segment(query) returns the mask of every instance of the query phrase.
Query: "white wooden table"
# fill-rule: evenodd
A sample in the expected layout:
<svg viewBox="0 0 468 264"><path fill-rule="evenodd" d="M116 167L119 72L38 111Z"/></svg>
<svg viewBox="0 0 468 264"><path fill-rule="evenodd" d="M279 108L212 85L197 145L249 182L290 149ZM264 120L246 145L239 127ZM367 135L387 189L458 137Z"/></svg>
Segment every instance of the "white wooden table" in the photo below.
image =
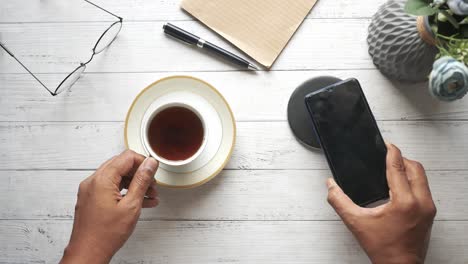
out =
<svg viewBox="0 0 468 264"><path fill-rule="evenodd" d="M179 1L161 0L95 0L99 4L125 18L124 26L116 42L90 64L85 75L68 93L53 98L5 52L0 52L0 263L53 263L58 261L69 238L78 183L93 172L103 161L124 149L123 122L130 103L142 88L161 77L178 74L192 75L210 82L224 94L234 111L238 128L237 144L231 161L218 177L201 187L189 190L160 189L162 204L154 210L145 210L131 239L113 259L114 263L368 263L366 256L326 201L325 178L332 176L321 153L308 151L295 141L286 122L286 106L293 89L307 79L318 75L331 75L343 78L355 77L360 80L385 138L401 147L404 154L423 163L426 167L438 212L433 229L427 263L468 263L468 98L449 104L436 102L429 96L424 84L413 85L393 83L381 75L374 67L367 53L366 36L370 18L384 0L320 0L271 70L253 74L242 71L165 37L161 28L164 22L170 21L230 49L234 49L179 9ZM54 86L81 61L86 60L96 39L113 20L111 16L81 1L0 0L0 40L49 85Z"/></svg>

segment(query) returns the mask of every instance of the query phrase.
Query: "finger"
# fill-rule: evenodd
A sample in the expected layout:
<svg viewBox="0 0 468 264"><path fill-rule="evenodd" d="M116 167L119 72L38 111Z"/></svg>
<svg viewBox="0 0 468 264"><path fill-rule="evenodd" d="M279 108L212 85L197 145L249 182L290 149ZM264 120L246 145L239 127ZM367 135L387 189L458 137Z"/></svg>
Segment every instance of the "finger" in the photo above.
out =
<svg viewBox="0 0 468 264"><path fill-rule="evenodd" d="M353 202L342 190L337 184L334 179L330 178L327 180L328 194L327 199L329 203L343 220L345 223L349 222L351 216L359 215L360 207Z"/></svg>
<svg viewBox="0 0 468 264"><path fill-rule="evenodd" d="M152 208L157 207L155 206L159 205L159 201L160 202L159 198L150 199L146 198L143 201L142 207L145 208Z"/></svg>
<svg viewBox="0 0 468 264"><path fill-rule="evenodd" d="M150 185L145 194L145 198L153 199L157 198L159 194L158 193L156 181L154 181L154 183ZM124 193L127 193L129 186L132 178L123 177L125 178L122 178L122 182L120 184L120 191L123 189L127 189L127 191Z"/></svg>
<svg viewBox="0 0 468 264"><path fill-rule="evenodd" d="M411 191L406 173L406 170L402 155L400 150L396 146L392 144L386 144L387 148L386 165L386 175L388 184L393 196L396 200L398 196L404 196L411 193Z"/></svg>
<svg viewBox="0 0 468 264"><path fill-rule="evenodd" d="M131 177L123 177L120 183L119 190L126 189L128 190L129 186L131 182Z"/></svg>
<svg viewBox="0 0 468 264"><path fill-rule="evenodd" d="M112 159L111 159L106 166L106 167L110 168L114 168L118 170L118 171L121 176L125 176L129 174L132 170L136 170L141 164L144 161L145 157L131 150L126 150Z"/></svg>
<svg viewBox="0 0 468 264"><path fill-rule="evenodd" d="M111 158L106 161L102 164L101 165L98 169L99 170L104 168L108 166L110 162L111 163L117 156L115 156Z"/></svg>
<svg viewBox="0 0 468 264"><path fill-rule="evenodd" d="M103 174L109 177L113 177L114 182L120 185L121 178L129 175L133 175L137 168L141 165L145 158L145 157L130 150L127 150L110 160L106 166L103 169L111 171Z"/></svg>
<svg viewBox="0 0 468 264"><path fill-rule="evenodd" d="M157 183L155 179L153 182L147 190L144 197L155 198L158 196ZM129 177L123 177L120 183L119 190L126 189L128 190L133 176Z"/></svg>
<svg viewBox="0 0 468 264"><path fill-rule="evenodd" d="M425 201L429 199L432 200L432 198L427 178L424 167L418 162L409 160L408 159L404 159L405 166L407 171L408 180L413 193L417 199L421 201Z"/></svg>
<svg viewBox="0 0 468 264"><path fill-rule="evenodd" d="M157 188L156 181L153 181L153 182L147 190L145 194L146 197L149 198L154 198L158 197L158 193Z"/></svg>
<svg viewBox="0 0 468 264"><path fill-rule="evenodd" d="M157 170L159 164L154 158L150 157L144 160L137 170L131 182L125 199L141 204L143 202L144 196L148 189L154 182L154 176Z"/></svg>

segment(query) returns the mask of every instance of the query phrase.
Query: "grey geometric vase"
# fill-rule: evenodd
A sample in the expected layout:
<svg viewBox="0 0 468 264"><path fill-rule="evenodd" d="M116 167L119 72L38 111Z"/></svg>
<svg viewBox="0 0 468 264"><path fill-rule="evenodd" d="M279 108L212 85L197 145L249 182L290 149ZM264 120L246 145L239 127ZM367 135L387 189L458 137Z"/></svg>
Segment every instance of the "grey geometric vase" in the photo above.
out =
<svg viewBox="0 0 468 264"><path fill-rule="evenodd" d="M433 38L427 19L417 17L409 15L404 11L404 7L407 0L390 0L382 5L372 19L367 40L369 47L369 52L375 65L383 74L392 79L401 81L414 82L426 81L431 71L434 60L438 50L435 46L429 44Z"/></svg>

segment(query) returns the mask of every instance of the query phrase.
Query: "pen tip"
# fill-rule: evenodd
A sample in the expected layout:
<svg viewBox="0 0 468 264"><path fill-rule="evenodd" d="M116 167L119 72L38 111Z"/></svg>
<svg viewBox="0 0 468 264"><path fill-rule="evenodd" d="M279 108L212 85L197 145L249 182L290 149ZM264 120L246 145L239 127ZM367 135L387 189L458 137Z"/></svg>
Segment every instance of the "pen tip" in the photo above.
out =
<svg viewBox="0 0 468 264"><path fill-rule="evenodd" d="M254 65L250 63L248 66L248 69L256 71L261 70L259 68Z"/></svg>

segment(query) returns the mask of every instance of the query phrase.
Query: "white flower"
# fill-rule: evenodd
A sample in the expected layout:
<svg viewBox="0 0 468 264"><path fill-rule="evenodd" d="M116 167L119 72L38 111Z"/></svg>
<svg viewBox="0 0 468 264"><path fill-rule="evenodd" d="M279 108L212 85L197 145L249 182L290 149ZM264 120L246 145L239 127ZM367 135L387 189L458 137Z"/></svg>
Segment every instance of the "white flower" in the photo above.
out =
<svg viewBox="0 0 468 264"><path fill-rule="evenodd" d="M468 68L462 63L449 56L445 56L435 61L432 71L430 75L429 86L429 90L431 95L443 101L451 101L462 98L468 91Z"/></svg>
<svg viewBox="0 0 468 264"><path fill-rule="evenodd" d="M450 9L454 14L461 15L461 16L468 15L468 0L447 0L447 3Z"/></svg>

